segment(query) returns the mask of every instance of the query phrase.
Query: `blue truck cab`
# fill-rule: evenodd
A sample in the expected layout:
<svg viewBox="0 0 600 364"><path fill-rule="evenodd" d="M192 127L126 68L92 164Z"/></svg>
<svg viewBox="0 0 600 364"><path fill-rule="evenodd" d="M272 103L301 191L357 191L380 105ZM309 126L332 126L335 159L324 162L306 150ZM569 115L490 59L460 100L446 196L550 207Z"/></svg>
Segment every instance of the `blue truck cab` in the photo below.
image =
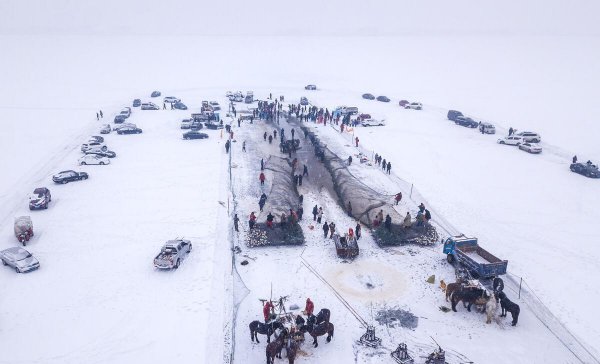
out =
<svg viewBox="0 0 600 364"><path fill-rule="evenodd" d="M479 246L477 238L470 238L463 235L459 236L450 237L444 242L443 253L447 254L447 261L452 264L456 262L467 268L472 275L482 278L488 278L505 274L507 270L508 261L500 259Z"/></svg>

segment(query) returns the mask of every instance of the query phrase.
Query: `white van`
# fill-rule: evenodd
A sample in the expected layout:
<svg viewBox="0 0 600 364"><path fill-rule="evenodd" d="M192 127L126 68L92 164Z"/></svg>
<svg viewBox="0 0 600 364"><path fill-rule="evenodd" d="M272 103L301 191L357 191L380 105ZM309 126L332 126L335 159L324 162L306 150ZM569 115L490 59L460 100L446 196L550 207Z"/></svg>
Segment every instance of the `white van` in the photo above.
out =
<svg viewBox="0 0 600 364"><path fill-rule="evenodd" d="M481 131L486 134L495 134L496 132L495 127L493 124L485 122L482 122L480 126L480 131Z"/></svg>

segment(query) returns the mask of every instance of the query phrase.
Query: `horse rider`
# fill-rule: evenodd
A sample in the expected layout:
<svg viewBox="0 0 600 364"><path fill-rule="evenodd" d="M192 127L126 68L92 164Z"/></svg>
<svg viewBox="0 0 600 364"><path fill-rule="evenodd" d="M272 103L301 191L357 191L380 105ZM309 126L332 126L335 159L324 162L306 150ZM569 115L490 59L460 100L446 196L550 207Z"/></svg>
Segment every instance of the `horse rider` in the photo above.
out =
<svg viewBox="0 0 600 364"><path fill-rule="evenodd" d="M263 313L265 321L265 323L268 323L271 317L271 313L274 309L274 305L273 304L270 300L266 302L263 308Z"/></svg>

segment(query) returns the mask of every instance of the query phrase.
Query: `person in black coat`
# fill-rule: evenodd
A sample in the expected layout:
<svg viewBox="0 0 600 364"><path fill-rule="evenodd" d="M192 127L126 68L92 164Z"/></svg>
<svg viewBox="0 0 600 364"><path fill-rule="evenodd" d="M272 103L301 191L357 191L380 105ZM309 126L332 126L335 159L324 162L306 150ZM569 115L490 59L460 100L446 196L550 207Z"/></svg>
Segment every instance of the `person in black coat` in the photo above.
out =
<svg viewBox="0 0 600 364"><path fill-rule="evenodd" d="M356 228L355 229L356 239L359 240L361 236L361 227L360 222L357 222Z"/></svg>
<svg viewBox="0 0 600 364"><path fill-rule="evenodd" d="M316 218L318 213L318 209L317 205L315 205L312 210L313 217L313 221L316 221Z"/></svg>
<svg viewBox="0 0 600 364"><path fill-rule="evenodd" d="M303 212L303 207L301 206L299 206L297 210L297 212L298 220L302 220L303 213L304 211Z"/></svg>
<svg viewBox="0 0 600 364"><path fill-rule="evenodd" d="M324 234L324 236L326 239L329 231L329 226L327 222L325 221L322 228L323 228Z"/></svg>
<svg viewBox="0 0 600 364"><path fill-rule="evenodd" d="M573 164L577 163L577 156L575 156L577 155L573 156L572 161Z"/></svg>
<svg viewBox="0 0 600 364"><path fill-rule="evenodd" d="M263 193L260 198L259 201L259 206L261 213L263 210L263 208L266 202L267 197L265 193Z"/></svg>
<svg viewBox="0 0 600 364"><path fill-rule="evenodd" d="M234 228L236 232L239 232L239 219L236 213L234 216Z"/></svg>
<svg viewBox="0 0 600 364"><path fill-rule="evenodd" d="M391 224L392 220L389 214L387 214L385 220L385 224L384 222L385 227L387 230L391 230Z"/></svg>

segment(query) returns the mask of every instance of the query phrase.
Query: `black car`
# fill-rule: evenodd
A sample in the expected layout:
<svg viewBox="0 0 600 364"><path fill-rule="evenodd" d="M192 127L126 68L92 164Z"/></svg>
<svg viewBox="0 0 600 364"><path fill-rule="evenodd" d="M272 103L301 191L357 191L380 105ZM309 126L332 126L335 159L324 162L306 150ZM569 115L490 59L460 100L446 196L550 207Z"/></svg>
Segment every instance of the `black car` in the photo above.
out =
<svg viewBox="0 0 600 364"><path fill-rule="evenodd" d="M591 163L574 163L570 165L570 169L571 171L582 175L591 178L600 178L600 172L597 166Z"/></svg>
<svg viewBox="0 0 600 364"><path fill-rule="evenodd" d="M92 154L104 157L112 158L116 157L116 153L113 151L108 150L104 151L100 149L93 148L86 151L85 154Z"/></svg>
<svg viewBox="0 0 600 364"><path fill-rule="evenodd" d="M120 115L116 115L114 119L114 123L117 124L125 122L127 118L125 115L119 114Z"/></svg>
<svg viewBox="0 0 600 364"><path fill-rule="evenodd" d="M161 96L161 92L159 91L154 91L151 93L151 97L157 97Z"/></svg>
<svg viewBox="0 0 600 364"><path fill-rule="evenodd" d="M137 107L141 106L141 100L139 99L134 99L133 102L133 107Z"/></svg>
<svg viewBox="0 0 600 364"><path fill-rule="evenodd" d="M135 127L124 127L126 128L121 128L116 132L121 135L126 134L138 134L142 133L142 129Z"/></svg>
<svg viewBox="0 0 600 364"><path fill-rule="evenodd" d="M49 189L45 187L36 188L30 196L29 199L29 210L40 209L48 209L48 203L51 202L51 194Z"/></svg>
<svg viewBox="0 0 600 364"><path fill-rule="evenodd" d="M463 113L459 111L453 110L449 110L447 116L448 119L452 121L456 121L457 118L464 115L463 114Z"/></svg>
<svg viewBox="0 0 600 364"><path fill-rule="evenodd" d="M378 96L377 99L377 101L384 102L388 102L391 100L386 96Z"/></svg>
<svg viewBox="0 0 600 364"><path fill-rule="evenodd" d="M204 126L201 121L192 121L190 128L193 131L201 130Z"/></svg>
<svg viewBox="0 0 600 364"><path fill-rule="evenodd" d="M219 129L223 129L223 125L219 123L210 121L205 123L205 127L208 129L215 130Z"/></svg>
<svg viewBox="0 0 600 364"><path fill-rule="evenodd" d="M183 134L183 139L187 140L192 139L203 139L208 138L208 135L207 134L196 131L190 131Z"/></svg>
<svg viewBox="0 0 600 364"><path fill-rule="evenodd" d="M53 181L56 183L65 184L69 182L83 180L88 179L89 175L85 172L78 172L71 170L65 170L67 171L62 171L52 177Z"/></svg>
<svg viewBox="0 0 600 364"><path fill-rule="evenodd" d="M479 123L475 121L471 118L462 116L458 116L455 120L455 124L458 125L471 128L477 128L479 124Z"/></svg>
<svg viewBox="0 0 600 364"><path fill-rule="evenodd" d="M188 109L186 105L184 103L180 102L177 102L173 104L174 109L182 110L186 110Z"/></svg>
<svg viewBox="0 0 600 364"><path fill-rule="evenodd" d="M362 97L363 99L374 100L375 98L375 96L371 94L367 93L365 94L363 94Z"/></svg>

